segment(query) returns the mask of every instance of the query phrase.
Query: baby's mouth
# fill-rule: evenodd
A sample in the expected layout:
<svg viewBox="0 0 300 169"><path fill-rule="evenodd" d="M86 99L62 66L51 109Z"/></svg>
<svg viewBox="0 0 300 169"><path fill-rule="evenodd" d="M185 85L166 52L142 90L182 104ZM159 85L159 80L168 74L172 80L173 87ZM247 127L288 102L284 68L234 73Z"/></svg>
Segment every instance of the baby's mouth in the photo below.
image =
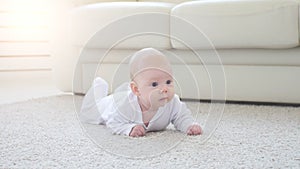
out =
<svg viewBox="0 0 300 169"><path fill-rule="evenodd" d="M168 100L168 97L164 97L160 99L159 100L159 101L163 101Z"/></svg>

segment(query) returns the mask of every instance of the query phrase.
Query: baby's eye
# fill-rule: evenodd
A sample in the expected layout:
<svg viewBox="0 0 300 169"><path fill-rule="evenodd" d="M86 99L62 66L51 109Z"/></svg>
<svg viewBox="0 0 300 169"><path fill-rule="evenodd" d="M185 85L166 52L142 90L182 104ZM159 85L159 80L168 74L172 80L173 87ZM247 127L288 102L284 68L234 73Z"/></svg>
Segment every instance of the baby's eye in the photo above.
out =
<svg viewBox="0 0 300 169"><path fill-rule="evenodd" d="M171 80L167 80L166 83L167 84L171 84L173 82Z"/></svg>
<svg viewBox="0 0 300 169"><path fill-rule="evenodd" d="M157 87L158 86L158 82L152 82L151 86L153 87Z"/></svg>

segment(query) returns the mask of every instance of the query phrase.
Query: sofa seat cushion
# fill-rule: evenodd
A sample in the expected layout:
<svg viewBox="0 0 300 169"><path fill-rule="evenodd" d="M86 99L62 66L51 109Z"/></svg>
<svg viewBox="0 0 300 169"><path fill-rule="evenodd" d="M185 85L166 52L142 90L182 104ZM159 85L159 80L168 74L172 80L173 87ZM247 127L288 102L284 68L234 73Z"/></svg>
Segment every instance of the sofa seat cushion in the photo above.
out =
<svg viewBox="0 0 300 169"><path fill-rule="evenodd" d="M248 65L261 66L300 66L300 60L299 55L300 51L300 47L289 49L280 49L282 50L274 49L237 49L233 50L229 49L211 50L198 50L194 51L184 50L161 50L169 59L174 65L182 65L186 64L191 65L221 65L219 64L228 65L243 65L250 66ZM100 65L105 64L127 64L129 60L132 55L137 50L114 50L108 51L104 49L85 49L81 54L79 62L82 63L99 63Z"/></svg>
<svg viewBox="0 0 300 169"><path fill-rule="evenodd" d="M202 1L193 1L180 4L174 7L171 12L171 36L173 37L171 41L174 48L180 49L187 48L186 46L203 49L216 47L217 48L287 48L294 47L299 45L298 24L298 3L293 0L262 0L258 1L248 0L239 1L223 0L207 0Z"/></svg>
<svg viewBox="0 0 300 169"><path fill-rule="evenodd" d="M169 31L169 11L175 4L154 2L111 2L107 3L100 3L82 6L74 9L71 14L72 18L72 27L70 28L72 40L72 44L80 46L88 45L88 47L109 48L113 45L119 49L135 49L150 46L164 48L170 48Z"/></svg>

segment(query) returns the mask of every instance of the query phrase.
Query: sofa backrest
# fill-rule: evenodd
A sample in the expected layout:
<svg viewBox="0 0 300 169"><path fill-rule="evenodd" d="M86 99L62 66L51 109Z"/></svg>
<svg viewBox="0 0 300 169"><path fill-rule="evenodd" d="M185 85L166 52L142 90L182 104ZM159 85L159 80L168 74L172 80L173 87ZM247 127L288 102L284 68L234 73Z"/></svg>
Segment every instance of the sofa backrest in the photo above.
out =
<svg viewBox="0 0 300 169"><path fill-rule="evenodd" d="M177 4L185 2L194 1L192 0L136 0L139 2L160 2L173 3ZM193 0L196 1L198 0Z"/></svg>
<svg viewBox="0 0 300 169"><path fill-rule="evenodd" d="M135 2L138 0L71 0L71 3L75 6L79 6L89 4L104 2Z"/></svg>
<svg viewBox="0 0 300 169"><path fill-rule="evenodd" d="M71 0L80 6L84 3L109 2L119 2L114 5L118 6L118 3L131 2L145 2L145 4L134 3L126 7L123 15L119 9L112 9L100 7L102 3L92 4L102 10L95 11L79 7L78 16L75 23L81 23L73 30L80 30L79 32L74 31L75 42L80 43L86 42L87 38L82 38L88 36L80 34L81 30L99 29L115 19L121 18L127 15L142 12L158 12L172 15L171 20L166 23L160 24L154 24L160 26L165 33L169 28L171 37L175 37L194 48L201 49L205 49L213 47L218 48L287 48L299 46L300 36L300 0L258 0L260 1L246 0L235 1L229 0L137 0ZM164 38L162 48L174 48L181 49L185 48L183 44L178 43L178 39L171 39L171 45L167 45L166 38ZM195 37L195 33L190 32L188 27L192 27L202 32L202 39ZM131 47L138 46L135 42L130 45L124 47ZM179 18L186 23L178 23L176 18ZM147 2L154 3L147 8ZM91 31L90 38L94 32L96 31ZM161 2L173 2L171 3L159 3ZM154 39L149 40L154 42ZM137 10L134 6L138 7Z"/></svg>
<svg viewBox="0 0 300 169"><path fill-rule="evenodd" d="M71 0L71 4L72 2L75 6L79 6L89 4L103 2L159 2L172 3L177 4L190 1L194 1L192 0ZM197 0L193 0L195 1Z"/></svg>
<svg viewBox="0 0 300 169"><path fill-rule="evenodd" d="M205 0L203 1L196 1L183 3L176 6L171 10L171 20L170 29L171 37L176 37L171 39L172 47L179 49L183 49L189 46L196 49L219 48L289 48L299 46L299 30L298 26L299 18L299 3L293 0L262 0L258 1L248 0L235 1L227 0Z"/></svg>
<svg viewBox="0 0 300 169"><path fill-rule="evenodd" d="M299 27L298 25L299 31L299 45L300 43L300 0L296 0L298 1L299 10L298 11L298 15L299 13L298 18L299 19L298 22Z"/></svg>
<svg viewBox="0 0 300 169"><path fill-rule="evenodd" d="M174 4L168 3L149 2L141 3L136 3L117 2L113 3L99 3L90 5L86 5L75 8L72 11L71 23L72 27L69 28L70 32L69 32L72 43L76 46L85 46L91 48L111 48L113 43L119 49L132 49L152 46L158 48L171 48L169 39L170 21L169 13Z"/></svg>

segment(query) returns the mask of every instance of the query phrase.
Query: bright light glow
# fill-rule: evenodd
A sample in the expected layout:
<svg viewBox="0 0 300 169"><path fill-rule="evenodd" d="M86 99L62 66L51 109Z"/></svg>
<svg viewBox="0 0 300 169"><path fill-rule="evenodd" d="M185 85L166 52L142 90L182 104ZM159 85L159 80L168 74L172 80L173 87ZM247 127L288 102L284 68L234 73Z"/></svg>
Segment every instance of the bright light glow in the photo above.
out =
<svg viewBox="0 0 300 169"><path fill-rule="evenodd" d="M47 27L47 15L46 13L42 13L30 12L29 11L25 13L21 11L20 11L9 14L8 19L9 19L7 23L6 21L7 26L16 27Z"/></svg>
<svg viewBox="0 0 300 169"><path fill-rule="evenodd" d="M2 10L6 10L4 14L2 14L5 25L3 26L12 27L47 27L48 22L49 18L49 13L50 9L48 3L49 5L48 0L6 0L4 6Z"/></svg>
<svg viewBox="0 0 300 169"><path fill-rule="evenodd" d="M3 29L10 29L9 34L2 36L2 40L14 40L18 41L27 40L47 40L44 38L48 37L44 34L49 34L49 28L53 22L53 20L59 20L60 15L57 13L66 7L65 6L70 4L71 0L0 0L0 27ZM0 35L3 35L3 33L0 32ZM56 18L52 17L55 16Z"/></svg>

